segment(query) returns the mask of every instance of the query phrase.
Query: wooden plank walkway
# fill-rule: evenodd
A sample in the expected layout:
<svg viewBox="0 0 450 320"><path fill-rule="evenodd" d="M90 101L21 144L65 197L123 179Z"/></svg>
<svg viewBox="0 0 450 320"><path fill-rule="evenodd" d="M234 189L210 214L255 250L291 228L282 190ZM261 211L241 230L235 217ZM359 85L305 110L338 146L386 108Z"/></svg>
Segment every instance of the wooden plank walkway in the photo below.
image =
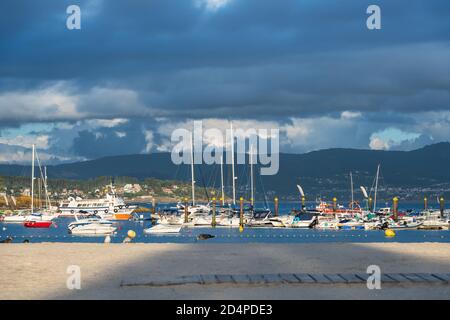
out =
<svg viewBox="0 0 450 320"><path fill-rule="evenodd" d="M120 286L168 286L190 284L199 284L203 285L218 284L300 284L304 283L315 284L365 284L369 275L363 274L325 274L285 273L283 274L218 274L196 275L189 275L170 278L166 277L141 278L132 280L123 280ZM381 276L381 283L411 283L442 284L450 284L450 274L412 273L388 273Z"/></svg>

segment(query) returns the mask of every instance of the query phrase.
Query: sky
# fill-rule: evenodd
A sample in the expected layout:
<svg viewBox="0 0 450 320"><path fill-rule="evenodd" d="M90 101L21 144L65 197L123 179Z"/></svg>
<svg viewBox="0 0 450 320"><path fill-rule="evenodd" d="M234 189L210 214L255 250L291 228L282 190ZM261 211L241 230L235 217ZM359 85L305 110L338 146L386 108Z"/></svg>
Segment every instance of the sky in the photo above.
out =
<svg viewBox="0 0 450 320"><path fill-rule="evenodd" d="M238 128L279 128L281 152L300 153L327 148L351 148L385 150L413 150L432 143L450 140L450 4L447 0L370 0L282 0L91 0L87 1L21 0L2 0L0 4L0 163L29 163L31 145L36 144L42 159L50 163L69 162L114 155L170 151L173 145L170 140L172 130L182 127L189 128L194 120L202 120L206 128L228 129L230 121ZM381 30L369 30L366 25L368 5L377 4L381 10ZM68 30L66 7L75 4L81 8L81 30Z"/></svg>

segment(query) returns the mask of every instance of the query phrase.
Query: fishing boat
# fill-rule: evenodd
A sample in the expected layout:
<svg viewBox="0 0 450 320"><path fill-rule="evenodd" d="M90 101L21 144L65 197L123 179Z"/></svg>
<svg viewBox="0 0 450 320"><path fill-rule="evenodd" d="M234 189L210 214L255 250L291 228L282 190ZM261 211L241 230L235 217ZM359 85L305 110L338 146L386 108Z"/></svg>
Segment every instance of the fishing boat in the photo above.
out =
<svg viewBox="0 0 450 320"><path fill-rule="evenodd" d="M161 224L157 224L147 229L144 229L144 233L149 234L168 234L179 233L182 227L181 226L177 226Z"/></svg>
<svg viewBox="0 0 450 320"><path fill-rule="evenodd" d="M319 202L315 207L315 211L316 211L323 215L335 215L342 218L347 217L352 217L356 215L361 215L363 214L363 210L358 206L360 205L356 206L355 203L356 202L351 202L351 206L355 206L353 207L347 208L340 204L337 204L336 207L331 203L321 200L319 200Z"/></svg>
<svg viewBox="0 0 450 320"><path fill-rule="evenodd" d="M78 217L79 216L75 215L76 221L72 222L68 225L68 229L69 233L77 235L100 235L111 234L116 231L117 228L114 226L112 221L105 220L100 217L95 215Z"/></svg>

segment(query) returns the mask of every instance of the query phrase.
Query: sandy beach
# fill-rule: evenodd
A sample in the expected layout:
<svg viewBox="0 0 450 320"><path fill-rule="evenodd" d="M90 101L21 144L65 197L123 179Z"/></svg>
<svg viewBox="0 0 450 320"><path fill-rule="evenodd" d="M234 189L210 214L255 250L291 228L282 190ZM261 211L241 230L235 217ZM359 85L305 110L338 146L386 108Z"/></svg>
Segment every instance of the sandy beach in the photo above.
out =
<svg viewBox="0 0 450 320"><path fill-rule="evenodd" d="M121 283L127 279L168 278L186 275L208 274L301 273L365 273L368 265L378 265L383 273L450 273L450 244L438 243L376 243L304 244L207 244L92 244L70 243L42 243L38 244L0 244L0 299L281 299L369 299L374 298L393 299L450 299L450 285L436 284L383 284L381 290L368 290L365 285L347 284L332 285L314 284L254 284L242 285L224 284L204 285L196 284L154 287L141 286L133 287L122 287ZM71 265L79 266L81 271L81 290L69 290L65 284L69 275L66 268Z"/></svg>

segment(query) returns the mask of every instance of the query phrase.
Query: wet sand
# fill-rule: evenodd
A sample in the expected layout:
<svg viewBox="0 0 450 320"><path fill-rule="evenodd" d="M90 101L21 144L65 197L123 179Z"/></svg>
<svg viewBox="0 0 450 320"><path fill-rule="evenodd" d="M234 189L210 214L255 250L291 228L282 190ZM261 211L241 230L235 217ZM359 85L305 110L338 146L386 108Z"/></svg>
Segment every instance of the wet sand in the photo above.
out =
<svg viewBox="0 0 450 320"><path fill-rule="evenodd" d="M278 299L369 299L373 298L394 299L450 299L450 285L435 284L383 284L381 290L368 290L365 285L349 284L323 285L319 284L203 285L184 285L161 287L120 287L121 282L127 279L137 279L149 277L163 277L167 278L185 275L213 274L310 273L365 273L368 265L378 265L383 273L450 273L450 244L440 243L378 243L272 244L210 244L206 242L195 244L92 244L70 243L0 244L0 299ZM67 268L71 265L79 266L81 271L81 290L68 290L66 283L68 277Z"/></svg>

